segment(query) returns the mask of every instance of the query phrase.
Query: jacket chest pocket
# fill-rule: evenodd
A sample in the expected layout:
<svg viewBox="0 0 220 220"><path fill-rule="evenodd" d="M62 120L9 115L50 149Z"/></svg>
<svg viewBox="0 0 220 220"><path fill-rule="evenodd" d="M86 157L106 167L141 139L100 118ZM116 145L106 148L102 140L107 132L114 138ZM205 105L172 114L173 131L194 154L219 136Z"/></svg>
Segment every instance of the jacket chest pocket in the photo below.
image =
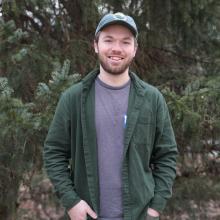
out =
<svg viewBox="0 0 220 220"><path fill-rule="evenodd" d="M152 145L153 143L154 138L155 126L153 122L151 117L150 116L148 117L140 117L137 122L135 129L133 139L134 137L134 142L135 144L148 145Z"/></svg>

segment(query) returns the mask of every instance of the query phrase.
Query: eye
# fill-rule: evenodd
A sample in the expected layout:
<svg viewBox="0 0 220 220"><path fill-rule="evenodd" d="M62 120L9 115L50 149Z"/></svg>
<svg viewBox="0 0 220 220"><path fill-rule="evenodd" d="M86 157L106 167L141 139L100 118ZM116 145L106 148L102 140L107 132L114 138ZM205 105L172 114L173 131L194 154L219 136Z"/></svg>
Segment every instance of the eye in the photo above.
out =
<svg viewBox="0 0 220 220"><path fill-rule="evenodd" d="M111 39L105 39L104 42L109 43L113 42L112 41Z"/></svg>

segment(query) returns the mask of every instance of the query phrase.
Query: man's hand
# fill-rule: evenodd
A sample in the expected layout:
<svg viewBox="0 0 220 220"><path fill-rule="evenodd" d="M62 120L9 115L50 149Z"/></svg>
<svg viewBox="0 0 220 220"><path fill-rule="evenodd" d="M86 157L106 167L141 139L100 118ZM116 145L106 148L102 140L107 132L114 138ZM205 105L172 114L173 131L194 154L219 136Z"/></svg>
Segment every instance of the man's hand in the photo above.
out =
<svg viewBox="0 0 220 220"><path fill-rule="evenodd" d="M71 220L86 220L87 218L87 213L90 216L94 219L98 218L97 217L97 215L90 207L85 201L82 200L78 203L72 208L68 211L69 217L70 215Z"/></svg>
<svg viewBox="0 0 220 220"><path fill-rule="evenodd" d="M151 208L148 208L147 212L148 214L149 215L153 217L159 217L160 213L159 215L159 212Z"/></svg>

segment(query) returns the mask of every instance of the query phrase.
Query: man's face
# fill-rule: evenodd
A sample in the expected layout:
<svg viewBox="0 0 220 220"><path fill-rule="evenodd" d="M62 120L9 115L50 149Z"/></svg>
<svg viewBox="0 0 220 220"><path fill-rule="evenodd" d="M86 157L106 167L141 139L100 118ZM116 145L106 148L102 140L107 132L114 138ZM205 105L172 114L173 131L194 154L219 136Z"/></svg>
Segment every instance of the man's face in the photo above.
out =
<svg viewBox="0 0 220 220"><path fill-rule="evenodd" d="M129 29L121 25L111 25L101 30L97 43L95 40L94 45L95 51L98 55L101 67L105 72L113 75L117 75L125 73L128 69L132 61L135 56L137 48L137 44L133 35Z"/></svg>

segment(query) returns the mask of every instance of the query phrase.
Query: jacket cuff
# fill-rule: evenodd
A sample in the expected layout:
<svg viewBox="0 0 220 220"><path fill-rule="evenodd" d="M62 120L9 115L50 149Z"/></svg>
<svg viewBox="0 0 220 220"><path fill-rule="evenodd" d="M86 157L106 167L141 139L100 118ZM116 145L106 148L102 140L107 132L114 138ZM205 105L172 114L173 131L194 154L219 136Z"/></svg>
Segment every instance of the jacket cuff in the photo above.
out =
<svg viewBox="0 0 220 220"><path fill-rule="evenodd" d="M157 194L156 193L153 199L152 199L149 205L149 207L159 212L160 213L163 211L166 205L167 201L167 199L165 199L159 195Z"/></svg>
<svg viewBox="0 0 220 220"><path fill-rule="evenodd" d="M81 200L73 190L72 192L68 192L63 195L60 199L61 202L64 208L67 208L65 209L69 210L74 206Z"/></svg>

